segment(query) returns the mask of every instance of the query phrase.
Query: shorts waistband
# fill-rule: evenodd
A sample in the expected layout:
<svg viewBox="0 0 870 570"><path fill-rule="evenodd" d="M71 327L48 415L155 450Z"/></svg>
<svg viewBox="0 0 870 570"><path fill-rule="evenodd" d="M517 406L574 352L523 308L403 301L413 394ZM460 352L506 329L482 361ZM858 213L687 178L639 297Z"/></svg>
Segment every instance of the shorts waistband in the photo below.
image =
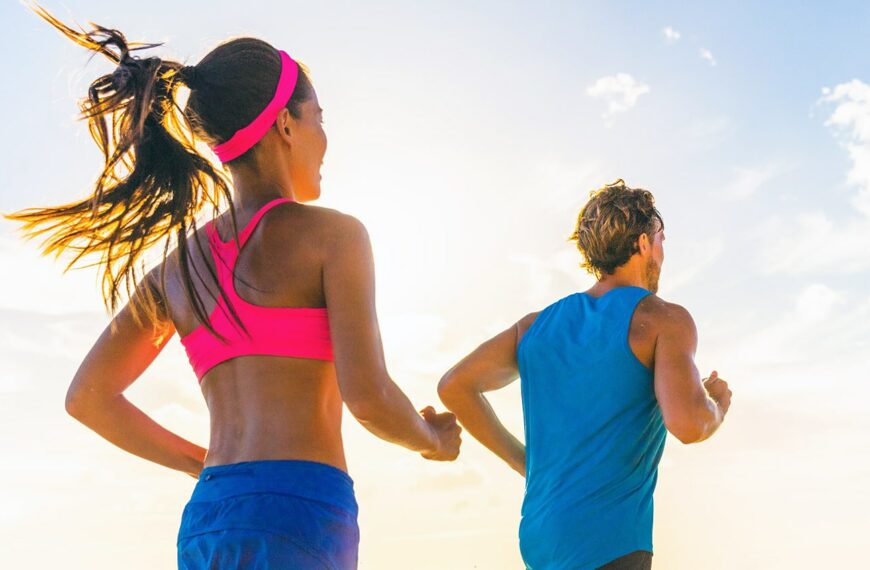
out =
<svg viewBox="0 0 870 570"><path fill-rule="evenodd" d="M261 460L206 467L201 472L189 502L208 502L241 495L256 493L270 493L292 495L329 504L356 514L358 510L353 488L353 481L347 473L338 468L324 463L302 460Z"/></svg>

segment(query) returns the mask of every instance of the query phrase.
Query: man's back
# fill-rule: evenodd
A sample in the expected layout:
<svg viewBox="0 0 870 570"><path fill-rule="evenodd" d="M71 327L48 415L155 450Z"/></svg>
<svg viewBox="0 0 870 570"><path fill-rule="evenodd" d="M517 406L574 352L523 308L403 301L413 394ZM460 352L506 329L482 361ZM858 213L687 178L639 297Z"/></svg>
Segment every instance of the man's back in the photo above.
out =
<svg viewBox="0 0 870 570"><path fill-rule="evenodd" d="M439 382L439 396L470 434L527 479L520 532L520 549L527 567L533 570L586 569L617 570L650 570L652 558L653 493L667 430L683 443L703 442L719 428L730 406L731 391L715 370L703 380L694 361L698 341L696 324L686 309L655 297L664 258L664 223L648 190L629 188L620 180L593 193L579 215L572 238L585 259L582 265L598 280L587 292L567 296L538 313L531 313L485 342L448 371ZM483 393L506 387L521 376L526 441L524 446L499 420Z"/></svg>
<svg viewBox="0 0 870 570"><path fill-rule="evenodd" d="M643 317L631 323L636 308L651 292L639 287L616 287L598 298L582 292L563 298L542 311L522 337L517 350L524 414L527 483L520 530L520 548L530 568L595 568L635 550L652 551L653 492L666 432L654 389L653 372L644 354L653 355L655 333ZM642 341L633 352L631 339Z"/></svg>

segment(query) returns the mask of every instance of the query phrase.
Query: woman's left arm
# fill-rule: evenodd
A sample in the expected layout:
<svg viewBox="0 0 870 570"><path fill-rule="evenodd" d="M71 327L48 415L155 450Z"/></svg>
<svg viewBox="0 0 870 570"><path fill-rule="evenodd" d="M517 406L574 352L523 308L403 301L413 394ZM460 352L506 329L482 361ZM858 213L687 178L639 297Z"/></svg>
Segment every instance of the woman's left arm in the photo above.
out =
<svg viewBox="0 0 870 570"><path fill-rule="evenodd" d="M196 477L202 469L207 450L165 429L129 401L123 392L137 379L159 354L176 331L168 317L158 323L143 322L137 325L129 303L113 319L115 331L110 323L82 362L67 392L66 409L69 414L113 444L137 456ZM150 272L138 285L136 294L141 294L143 287L150 287L157 293L153 283L154 275ZM161 330L161 336L155 335L155 329Z"/></svg>

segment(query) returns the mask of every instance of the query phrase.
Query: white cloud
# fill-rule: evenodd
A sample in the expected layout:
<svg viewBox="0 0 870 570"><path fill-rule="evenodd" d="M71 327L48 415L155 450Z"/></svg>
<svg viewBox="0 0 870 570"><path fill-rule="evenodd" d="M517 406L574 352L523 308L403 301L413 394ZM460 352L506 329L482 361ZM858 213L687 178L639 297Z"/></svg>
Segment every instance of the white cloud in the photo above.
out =
<svg viewBox="0 0 870 570"><path fill-rule="evenodd" d="M849 82L837 85L832 89L825 86L822 90L823 96L821 101L839 104L825 124L832 125L852 130L852 139L865 143L870 143L870 86L856 78Z"/></svg>
<svg viewBox="0 0 870 570"><path fill-rule="evenodd" d="M737 125L732 119L726 116L716 116L693 119L675 133L677 140L683 141L686 150L683 152L705 152L721 144L735 134Z"/></svg>
<svg viewBox="0 0 870 570"><path fill-rule="evenodd" d="M70 258L64 255L57 259L41 255L38 249L39 239L28 242L21 238L13 224L5 221L0 224L0 267L15 268L15 279L6 279L3 284L4 295L0 302L0 307L21 310L31 310L46 313L61 314L87 306L96 312L102 310L102 301L97 284L97 271L93 268L79 268L63 274L63 269Z"/></svg>
<svg viewBox="0 0 870 570"><path fill-rule="evenodd" d="M676 291L688 285L707 272L720 257L725 250L725 238L721 235L703 239L683 242L673 248L666 256L666 262L660 282L660 296L669 297ZM674 268L672 273L670 267Z"/></svg>
<svg viewBox="0 0 870 570"><path fill-rule="evenodd" d="M445 341L450 340L446 334L447 320L441 315L416 312L402 312L392 313L386 312L381 319L381 328L385 353L391 370L394 370L399 377L418 376L431 379L438 377L449 368L452 354L445 350Z"/></svg>
<svg viewBox="0 0 870 570"><path fill-rule="evenodd" d="M840 223L823 212L800 214L793 219L771 218L763 226L759 234L759 242L767 244L760 257L766 272L807 275L823 271L830 274L854 274L870 269L870 257L867 253L867 242L870 237L870 223L864 219Z"/></svg>
<svg viewBox="0 0 870 570"><path fill-rule="evenodd" d="M773 162L765 165L754 167L738 167L734 169L734 180L725 188L723 193L726 198L734 200L744 199L754 195L763 186L779 175L785 170L785 166L777 162Z"/></svg>
<svg viewBox="0 0 870 570"><path fill-rule="evenodd" d="M858 193L854 198L852 204L862 213L870 219L870 85L855 79L849 82L840 84L832 88L823 88L820 102L837 104L835 109L825 124L836 128L841 137L845 139L842 143L852 160L852 166L847 178L847 182L858 187Z"/></svg>
<svg viewBox="0 0 870 570"><path fill-rule="evenodd" d="M6 372L2 372L0 375L0 394L6 394L13 393L25 390L28 385L22 378L16 375L15 376Z"/></svg>
<svg viewBox="0 0 870 570"><path fill-rule="evenodd" d="M705 48L701 48L699 52L701 58L707 62L711 66L716 66L717 62L710 50Z"/></svg>
<svg viewBox="0 0 870 570"><path fill-rule="evenodd" d="M796 300L795 305L799 318L805 322L815 322L820 321L831 315L834 308L843 300L843 295L825 285L821 284L812 284L800 292Z"/></svg>
<svg viewBox="0 0 870 570"><path fill-rule="evenodd" d="M825 124L834 128L853 162L846 181L858 189L850 202L860 215L849 219L835 219L827 212L804 213L789 221L773 217L763 228L762 239L769 244L761 257L769 270L795 274L821 271L843 274L852 274L870 270L870 256L867 252L867 244L870 239L870 85L856 79L830 88L823 88L820 103L837 105Z"/></svg>
<svg viewBox="0 0 870 570"><path fill-rule="evenodd" d="M663 36L664 35L665 39L668 44L673 44L677 42L681 37L681 33L670 26L666 26L662 31Z"/></svg>
<svg viewBox="0 0 870 570"><path fill-rule="evenodd" d="M617 73L617 74L600 78L586 90L588 95L593 98L602 100L607 103L607 109L603 116L607 120L617 114L626 112L635 106L640 96L650 92L649 85L639 82L628 73Z"/></svg>
<svg viewBox="0 0 870 570"><path fill-rule="evenodd" d="M734 336L730 343L726 338L718 341L725 344L723 352L733 364L747 370L777 364L798 368L804 363L817 361L821 358L837 357L841 359L840 365L852 355L848 348L856 345L856 341L866 337L865 323L870 306L822 283L813 283L801 288L792 298L791 306L780 314L754 317L742 327L743 334Z"/></svg>
<svg viewBox="0 0 870 570"><path fill-rule="evenodd" d="M576 160L550 158L541 160L535 167L535 180L545 192L541 192L538 200L544 205L549 215L558 216L560 223L565 218L564 233L568 233L573 225L581 207L589 198L590 192L613 180L612 167L595 158L587 158Z"/></svg>
<svg viewBox="0 0 870 570"><path fill-rule="evenodd" d="M523 267L525 278L525 292L529 304L543 308L555 300L568 294L590 287L595 281L593 277L580 267L582 256L573 246L566 244L559 249L546 254L535 255L521 254L515 254L510 257L511 261Z"/></svg>

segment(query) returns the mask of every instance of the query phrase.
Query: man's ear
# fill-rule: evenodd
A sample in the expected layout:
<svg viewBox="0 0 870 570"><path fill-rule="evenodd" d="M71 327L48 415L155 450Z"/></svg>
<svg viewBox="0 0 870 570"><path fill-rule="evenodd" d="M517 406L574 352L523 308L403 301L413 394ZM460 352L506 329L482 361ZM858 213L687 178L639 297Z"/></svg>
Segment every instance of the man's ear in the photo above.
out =
<svg viewBox="0 0 870 570"><path fill-rule="evenodd" d="M638 239L638 250L641 254L645 254L649 250L651 246L650 242L649 237L646 233L641 233Z"/></svg>

